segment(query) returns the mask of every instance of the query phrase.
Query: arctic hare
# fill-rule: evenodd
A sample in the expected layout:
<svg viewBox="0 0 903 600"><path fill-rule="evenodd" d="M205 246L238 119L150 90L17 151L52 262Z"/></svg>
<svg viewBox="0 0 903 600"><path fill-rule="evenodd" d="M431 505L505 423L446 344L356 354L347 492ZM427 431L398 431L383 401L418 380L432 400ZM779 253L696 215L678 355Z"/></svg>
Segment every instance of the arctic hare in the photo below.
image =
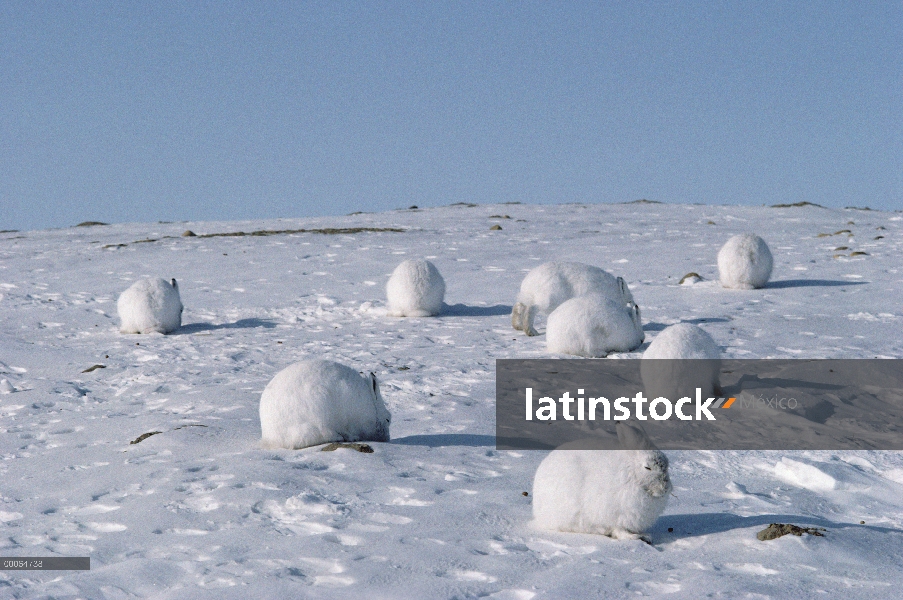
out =
<svg viewBox="0 0 903 600"><path fill-rule="evenodd" d="M602 294L591 294L567 300L549 314L546 328L547 348L549 352L560 353L589 357L604 357L610 352L626 352L635 349L643 342L645 337L642 327L638 307L631 302L627 304L622 303Z"/></svg>
<svg viewBox="0 0 903 600"><path fill-rule="evenodd" d="M420 259L416 260L407 260L398 265L392 274L386 286L388 305L388 315L398 317L421 317L438 315L442 310L445 291L445 283L443 278L431 261Z"/></svg>
<svg viewBox="0 0 903 600"><path fill-rule="evenodd" d="M721 285L726 288L743 289L763 288L771 276L773 265L773 258L768 246L762 238L753 234L741 234L730 238L719 251L717 259Z"/></svg>
<svg viewBox="0 0 903 600"><path fill-rule="evenodd" d="M640 427L619 423L616 429L622 450L572 449L588 447L584 440L566 444L551 452L538 467L533 484L533 507L534 525L544 529L605 535L617 539L649 539L641 534L650 528L666 507L672 487L668 470L668 460L665 454L658 450Z"/></svg>
<svg viewBox="0 0 903 600"><path fill-rule="evenodd" d="M600 268L576 262L547 262L531 270L524 278L512 312L512 324L515 329L523 331L530 336L538 335L533 326L537 312L549 314L565 301L575 297L593 293L600 293L625 304L634 300L623 278L614 276Z"/></svg>
<svg viewBox="0 0 903 600"><path fill-rule="evenodd" d="M685 396L693 397L697 387L701 389L702 397L708 397L720 392L719 377L721 351L710 335L698 326L686 323L681 323L667 328L657 335L642 356L644 360L640 364L640 371L646 393L649 398L665 397L674 401Z"/></svg>
<svg viewBox="0 0 903 600"><path fill-rule="evenodd" d="M349 367L328 360L307 360L293 364L279 372L269 383L262 393L259 409L263 442L264 446L297 449L330 442L353 441L388 441L391 416L384 403L374 373L365 378Z"/></svg>
<svg viewBox="0 0 903 600"><path fill-rule="evenodd" d="M168 282L160 278L140 279L121 294L116 305L121 322L120 333L148 333L152 332L169 333L181 327L181 317L183 309L176 280L172 279Z"/></svg>

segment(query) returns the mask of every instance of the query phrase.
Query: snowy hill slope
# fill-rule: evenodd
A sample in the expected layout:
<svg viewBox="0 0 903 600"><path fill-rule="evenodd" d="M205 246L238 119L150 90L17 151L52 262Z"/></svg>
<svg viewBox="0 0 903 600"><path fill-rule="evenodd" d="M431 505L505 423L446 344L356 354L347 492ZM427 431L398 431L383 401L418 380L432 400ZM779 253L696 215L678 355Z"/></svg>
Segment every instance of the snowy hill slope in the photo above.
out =
<svg viewBox="0 0 903 600"><path fill-rule="evenodd" d="M676 495L651 533L656 545L532 530L529 489L543 452L494 450L494 360L547 357L544 336L529 338L511 328L510 309L525 272L548 259L592 263L626 279L642 311L647 342L630 356L639 356L660 330L678 321L700 324L731 358L903 358L903 217L898 213L832 209L626 204L590 206L466 205L341 217L218 223L131 224L0 234L0 376L17 390L0 396L0 556L91 556L91 572L0 571L0 597L115 598L373 597L378 598L555 598L634 595L797 597L893 598L903 582L903 456L892 452L669 452ZM258 400L265 384L282 368L303 358L328 358L377 375L393 419L391 444L373 443L375 453L265 450L259 447ZM143 276L176 277L185 309L182 328L173 335L120 335L115 300L134 280ZM385 316L385 281L399 261L424 257L435 263L447 282L446 311L438 318L396 319ZM767 240L776 261L771 283L764 290L728 291L717 285L716 252L731 235L752 230ZM757 541L755 533L774 521L827 528L826 536ZM200 237L205 234L322 228L370 228L378 231ZM677 285L692 270L704 278L699 284Z"/></svg>

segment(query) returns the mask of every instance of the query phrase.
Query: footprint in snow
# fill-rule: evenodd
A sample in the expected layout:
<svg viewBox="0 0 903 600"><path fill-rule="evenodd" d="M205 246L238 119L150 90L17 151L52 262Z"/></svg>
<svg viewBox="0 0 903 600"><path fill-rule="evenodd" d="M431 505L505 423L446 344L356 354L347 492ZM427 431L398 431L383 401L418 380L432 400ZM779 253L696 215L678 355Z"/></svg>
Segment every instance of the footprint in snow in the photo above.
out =
<svg viewBox="0 0 903 600"><path fill-rule="evenodd" d="M128 527L123 524L112 522L88 522L81 524L86 527L92 531L100 533L115 533L125 531Z"/></svg>
<svg viewBox="0 0 903 600"><path fill-rule="evenodd" d="M332 587L346 587L355 583L355 579L347 574L345 565L340 561L336 559L325 559L313 557L301 557L300 561L305 564L301 571L306 571L313 574L313 584L317 586Z"/></svg>
<svg viewBox="0 0 903 600"><path fill-rule="evenodd" d="M265 519L270 520L276 528L285 528L299 535L315 535L335 532L339 528L321 521L333 521L345 517L349 510L343 504L335 502L315 493L304 493L287 499L284 503L274 500L266 500L258 503L252 508L252 512L260 515Z"/></svg>

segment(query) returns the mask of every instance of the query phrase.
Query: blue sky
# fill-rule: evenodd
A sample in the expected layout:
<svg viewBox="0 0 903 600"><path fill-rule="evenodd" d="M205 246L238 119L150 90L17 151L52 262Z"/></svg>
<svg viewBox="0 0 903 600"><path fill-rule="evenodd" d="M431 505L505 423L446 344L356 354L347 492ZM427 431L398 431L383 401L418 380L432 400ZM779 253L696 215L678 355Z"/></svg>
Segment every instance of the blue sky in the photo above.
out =
<svg viewBox="0 0 903 600"><path fill-rule="evenodd" d="M646 199L679 203L766 204L807 201L827 205L903 209L903 2L446 2L6 2L0 4L0 230L68 226L88 219L112 222L314 216L463 202L598 203Z"/></svg>

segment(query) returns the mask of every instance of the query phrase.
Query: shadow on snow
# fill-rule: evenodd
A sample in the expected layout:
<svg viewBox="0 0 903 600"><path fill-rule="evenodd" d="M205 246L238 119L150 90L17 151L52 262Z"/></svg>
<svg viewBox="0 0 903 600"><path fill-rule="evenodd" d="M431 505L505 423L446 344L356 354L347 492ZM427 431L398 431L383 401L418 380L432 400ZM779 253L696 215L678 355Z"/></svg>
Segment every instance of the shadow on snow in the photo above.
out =
<svg viewBox="0 0 903 600"><path fill-rule="evenodd" d="M799 526L822 527L826 529L825 535L830 536L833 531L844 529L865 529L878 532L903 534L903 530L893 528L832 521L820 517L794 514L768 514L745 517L729 513L701 513L691 514L662 515L649 531L656 545L681 539L720 533L753 527L764 528L773 523L791 523ZM673 528L674 532L668 532L668 527Z"/></svg>
<svg viewBox="0 0 903 600"><path fill-rule="evenodd" d="M840 286L863 285L868 282L856 281L828 280L810 279L812 280L802 279L791 280L773 281L766 284L765 289L782 289L808 287L831 287Z"/></svg>
<svg viewBox="0 0 903 600"><path fill-rule="evenodd" d="M476 447L495 446L496 442L495 436L488 435L466 434L434 434L430 435L414 435L392 439L391 444L436 447L461 446Z"/></svg>
<svg viewBox="0 0 903 600"><path fill-rule="evenodd" d="M182 326L170 335L191 334L209 331L231 329L266 328L269 329L276 328L277 324L271 320L252 318L242 319L232 323L217 324L205 323L193 323Z"/></svg>
<svg viewBox="0 0 903 600"><path fill-rule="evenodd" d="M446 305L443 308L442 313L438 316L459 316L472 317L493 316L510 315L513 307L505 305L483 306L471 306L463 304Z"/></svg>
<svg viewBox="0 0 903 600"><path fill-rule="evenodd" d="M709 318L701 318L682 320L678 323L687 323L697 325L711 323L723 323L731 321L732 319L716 317L711 317ZM643 325L643 331L653 331L651 332L661 331L670 326L666 324L655 322L649 322Z"/></svg>

